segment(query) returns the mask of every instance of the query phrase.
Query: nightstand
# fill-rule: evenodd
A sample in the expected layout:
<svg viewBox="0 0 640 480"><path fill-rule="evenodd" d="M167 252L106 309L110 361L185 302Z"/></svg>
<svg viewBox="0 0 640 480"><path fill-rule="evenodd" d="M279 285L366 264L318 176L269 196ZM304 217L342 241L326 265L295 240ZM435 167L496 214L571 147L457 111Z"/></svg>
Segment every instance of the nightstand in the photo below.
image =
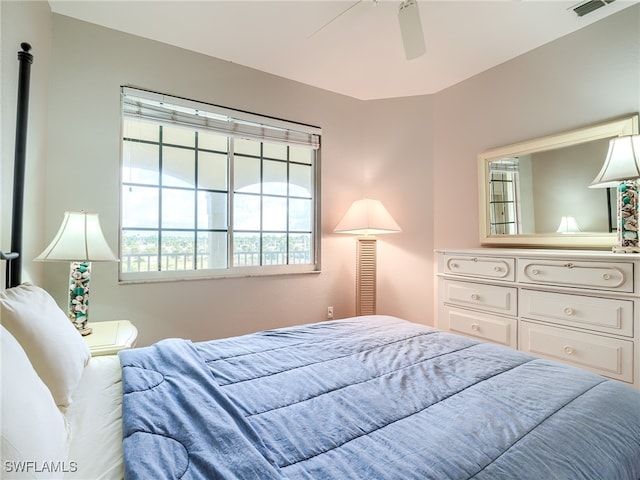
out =
<svg viewBox="0 0 640 480"><path fill-rule="evenodd" d="M92 334L83 337L89 347L92 356L111 355L115 354L120 350L134 348L137 338L137 329L129 320L114 320L116 321L93 322L89 325L92 329Z"/></svg>

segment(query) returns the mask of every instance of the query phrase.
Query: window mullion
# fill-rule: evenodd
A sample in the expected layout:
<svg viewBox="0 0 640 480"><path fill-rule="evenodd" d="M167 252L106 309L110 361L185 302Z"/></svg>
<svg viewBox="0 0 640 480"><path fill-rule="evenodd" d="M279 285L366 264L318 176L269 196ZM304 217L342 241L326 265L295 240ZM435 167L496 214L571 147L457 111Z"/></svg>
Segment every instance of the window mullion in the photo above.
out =
<svg viewBox="0 0 640 480"><path fill-rule="evenodd" d="M313 262L319 267L321 259L321 251L319 241L321 233L321 216L320 212L321 204L320 194L321 190L320 161L321 154L320 150L315 150L312 155L312 183L311 181L312 189L311 193L312 203L312 214L313 216L311 224L312 233L311 238L311 253Z"/></svg>
<svg viewBox="0 0 640 480"><path fill-rule="evenodd" d="M286 212L286 253L285 251L286 259L285 264L290 264L291 257L290 256L290 240L291 236L290 231L290 210L291 206L290 204L291 200L290 183L291 185L290 172L290 148L288 145L286 151L287 151L286 158L287 156L286 169Z"/></svg>
<svg viewBox="0 0 640 480"><path fill-rule="evenodd" d="M227 262L228 268L233 268L236 266L233 260L234 258L234 227L235 223L234 218L234 204L235 188L234 183L235 161L235 157L234 142L232 137L228 137L227 140L228 149L227 160L227 171L228 175L227 184L227 189L228 193L227 198L228 209L227 214Z"/></svg>
<svg viewBox="0 0 640 480"><path fill-rule="evenodd" d="M259 240L259 264L260 266L264 265L264 259L265 261L263 238L264 240L264 145L261 141L260 146L260 213L260 225L258 234Z"/></svg>
<svg viewBox="0 0 640 480"><path fill-rule="evenodd" d="M194 193L193 191L194 199L194 240L193 265L195 270L201 269L201 265L199 265L198 258L198 211L199 207L198 202L199 184L198 180L199 174L199 168L198 164L199 160L199 156L198 131L194 132L195 137L194 139L195 143L194 158Z"/></svg>
<svg viewBox="0 0 640 480"><path fill-rule="evenodd" d="M158 177L158 236L157 269L158 271L162 271L162 256L163 234L163 224L162 220L163 208L163 183L162 179L163 175L163 126L159 126L159 157L158 164L159 168Z"/></svg>

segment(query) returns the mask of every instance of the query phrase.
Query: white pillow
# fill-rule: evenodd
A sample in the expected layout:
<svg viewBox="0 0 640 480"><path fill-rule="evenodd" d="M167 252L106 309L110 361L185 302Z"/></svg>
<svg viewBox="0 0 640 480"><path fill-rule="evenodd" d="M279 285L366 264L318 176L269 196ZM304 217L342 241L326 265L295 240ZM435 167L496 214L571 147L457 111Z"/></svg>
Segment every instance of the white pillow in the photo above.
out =
<svg viewBox="0 0 640 480"><path fill-rule="evenodd" d="M55 402L60 408L65 409L71 402L72 396L81 378L84 368L90 359L90 352L87 344L75 327L46 291L28 282L0 293L0 317L3 325L21 345L38 375L50 390Z"/></svg>
<svg viewBox="0 0 640 480"><path fill-rule="evenodd" d="M71 468L66 461L68 438L65 419L55 404L50 392L34 370L22 348L6 329L0 326L1 398L1 438L0 449L2 473L0 477L8 479L20 478L43 479L62 478L63 470Z"/></svg>

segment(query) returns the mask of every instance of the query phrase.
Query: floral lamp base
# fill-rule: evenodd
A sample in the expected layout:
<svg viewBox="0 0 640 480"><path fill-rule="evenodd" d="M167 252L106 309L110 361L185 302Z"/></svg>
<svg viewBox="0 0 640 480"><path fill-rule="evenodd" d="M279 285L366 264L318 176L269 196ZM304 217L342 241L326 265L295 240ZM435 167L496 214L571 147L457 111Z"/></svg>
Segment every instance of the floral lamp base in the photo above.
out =
<svg viewBox="0 0 640 480"><path fill-rule="evenodd" d="M70 273L68 311L68 316L81 335L85 336L91 333L92 329L87 326L89 309L90 275L91 271L91 262L71 262Z"/></svg>

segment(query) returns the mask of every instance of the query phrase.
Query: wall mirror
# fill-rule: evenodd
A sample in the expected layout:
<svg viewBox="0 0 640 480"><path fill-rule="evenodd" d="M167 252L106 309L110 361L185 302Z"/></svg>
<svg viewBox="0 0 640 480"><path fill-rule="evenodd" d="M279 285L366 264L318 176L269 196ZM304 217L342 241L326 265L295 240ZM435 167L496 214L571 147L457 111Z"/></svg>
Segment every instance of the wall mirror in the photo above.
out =
<svg viewBox="0 0 640 480"><path fill-rule="evenodd" d="M616 189L587 188L600 170L607 153L609 141L613 137L638 133L638 115L631 115L578 129L489 150L479 155L480 239L482 245L497 246L588 248L609 248L616 244Z"/></svg>

